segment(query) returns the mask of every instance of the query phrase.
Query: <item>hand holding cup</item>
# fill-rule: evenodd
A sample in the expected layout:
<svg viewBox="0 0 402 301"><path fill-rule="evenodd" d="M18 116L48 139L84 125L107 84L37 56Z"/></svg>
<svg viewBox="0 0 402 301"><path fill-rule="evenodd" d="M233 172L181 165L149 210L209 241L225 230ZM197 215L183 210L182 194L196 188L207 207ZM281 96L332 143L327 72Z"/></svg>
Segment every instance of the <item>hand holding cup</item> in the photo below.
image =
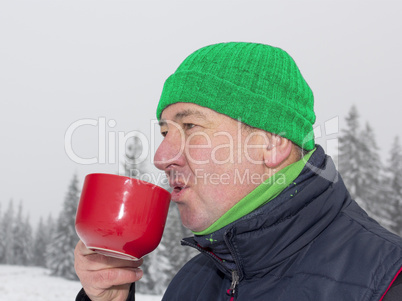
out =
<svg viewBox="0 0 402 301"><path fill-rule="evenodd" d="M137 261L125 260L103 255L90 250L85 247L84 243L80 240L75 249L75 269L87 296L93 301L125 301L128 296L131 283L138 281L142 277L143 273L139 266L143 263L142 259Z"/></svg>
<svg viewBox="0 0 402 301"><path fill-rule="evenodd" d="M160 242L163 233L170 202L170 193L159 186L133 178L109 174L88 174L85 179L76 217L76 231L81 240L77 245L75 252L75 266L77 274L80 279L85 291L92 300L126 300L131 282L139 280L142 276L142 271L138 268L142 263L142 257L154 250Z"/></svg>

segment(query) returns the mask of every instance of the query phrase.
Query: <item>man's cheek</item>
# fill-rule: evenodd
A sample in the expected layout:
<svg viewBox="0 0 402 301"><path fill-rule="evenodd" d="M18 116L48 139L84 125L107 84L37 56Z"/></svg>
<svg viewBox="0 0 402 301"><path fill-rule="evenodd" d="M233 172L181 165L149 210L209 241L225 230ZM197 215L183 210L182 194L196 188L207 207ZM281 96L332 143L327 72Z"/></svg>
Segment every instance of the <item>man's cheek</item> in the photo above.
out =
<svg viewBox="0 0 402 301"><path fill-rule="evenodd" d="M211 156L212 148L211 138L204 133L200 132L201 133L197 133L190 135L186 141L185 150L185 154L187 158L187 161L193 164L199 165L210 164L212 163Z"/></svg>
<svg viewBox="0 0 402 301"><path fill-rule="evenodd" d="M189 145L186 149L186 153L187 161L191 164L200 166L208 165L212 163L213 163L213 161L211 157L211 148L200 145Z"/></svg>
<svg viewBox="0 0 402 301"><path fill-rule="evenodd" d="M235 161L235 158L232 145L228 144L222 144L213 148L211 154L211 159L214 164L222 165L223 164L232 163L232 165Z"/></svg>

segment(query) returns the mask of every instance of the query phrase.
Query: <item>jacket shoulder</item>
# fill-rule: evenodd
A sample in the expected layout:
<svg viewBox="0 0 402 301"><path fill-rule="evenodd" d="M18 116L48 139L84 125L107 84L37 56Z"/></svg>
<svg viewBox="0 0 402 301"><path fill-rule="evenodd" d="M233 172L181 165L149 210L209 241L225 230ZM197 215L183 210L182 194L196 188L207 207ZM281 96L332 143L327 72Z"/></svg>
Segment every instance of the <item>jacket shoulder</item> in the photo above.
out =
<svg viewBox="0 0 402 301"><path fill-rule="evenodd" d="M384 228L371 218L367 214L355 201L351 201L340 213L327 229L313 242L314 256L313 260L318 264L307 266L314 274L319 274L327 269L333 269L336 281L350 287L352 286L356 289L363 289L366 293L364 300L380 300L387 289L402 266L402 238L392 233Z"/></svg>

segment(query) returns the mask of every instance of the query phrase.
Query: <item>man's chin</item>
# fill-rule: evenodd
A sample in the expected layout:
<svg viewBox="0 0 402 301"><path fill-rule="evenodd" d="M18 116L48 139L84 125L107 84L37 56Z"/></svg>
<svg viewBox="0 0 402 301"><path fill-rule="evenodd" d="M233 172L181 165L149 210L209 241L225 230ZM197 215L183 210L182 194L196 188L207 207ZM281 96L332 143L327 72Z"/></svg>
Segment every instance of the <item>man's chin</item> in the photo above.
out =
<svg viewBox="0 0 402 301"><path fill-rule="evenodd" d="M179 209L181 221L183 226L193 232L200 232L206 229L207 227L203 224L206 222L201 221L197 221L197 218L187 216L184 212L180 211L180 206L179 204Z"/></svg>

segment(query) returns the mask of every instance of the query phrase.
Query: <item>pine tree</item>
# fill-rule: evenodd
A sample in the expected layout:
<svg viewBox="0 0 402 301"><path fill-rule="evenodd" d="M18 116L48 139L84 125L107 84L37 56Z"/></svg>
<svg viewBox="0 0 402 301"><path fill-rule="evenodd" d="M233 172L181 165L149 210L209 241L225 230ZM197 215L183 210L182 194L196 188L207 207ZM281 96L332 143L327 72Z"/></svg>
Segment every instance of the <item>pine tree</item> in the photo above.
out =
<svg viewBox="0 0 402 301"><path fill-rule="evenodd" d="M358 122L359 116L356 107L352 106L348 116L345 118L347 127L343 129L339 141L340 154L339 155L339 171L349 191L354 198L359 199L362 194L362 190L364 190L364 184L361 176L362 172L361 170L364 163L361 155L361 151L363 148L362 141L360 140L359 121ZM359 204L364 207L364 204Z"/></svg>
<svg viewBox="0 0 402 301"><path fill-rule="evenodd" d="M3 264L14 264L14 256L13 252L14 240L14 235L13 231L14 223L14 208L13 201L11 198L8 208L5 213L1 222L1 227L3 230L3 236L2 247L3 251L2 258L0 258L0 262Z"/></svg>
<svg viewBox="0 0 402 301"><path fill-rule="evenodd" d="M24 237L22 236L24 230L22 214L22 202L20 202L18 209L17 215L13 226L14 239L13 250L14 260L14 264L19 265L23 265L23 251L24 253L23 246L23 242L22 244Z"/></svg>
<svg viewBox="0 0 402 301"><path fill-rule="evenodd" d="M31 226L29 214L26 215L25 221L23 225L25 230L25 238L26 238L23 243L24 254L23 258L26 263L26 265L34 265L33 260L33 239L32 226Z"/></svg>
<svg viewBox="0 0 402 301"><path fill-rule="evenodd" d="M50 241L50 237L48 235L48 230L44 224L43 221L42 216L37 227L36 233L34 241L33 252L33 262L35 266L46 267L46 249Z"/></svg>
<svg viewBox="0 0 402 301"><path fill-rule="evenodd" d="M23 210L22 201L20 203L18 211L13 227L14 242L13 247L13 257L14 255L13 263L16 265L27 265L31 264L32 256L32 229L29 222L29 216L25 220L23 217Z"/></svg>
<svg viewBox="0 0 402 301"><path fill-rule="evenodd" d="M167 272L170 270L171 264L168 258L165 254L168 251L165 246L161 243L154 251L147 255L144 259L146 263L147 269L147 277L144 282L141 280L140 288L144 294L154 294L161 295L166 290L168 278Z"/></svg>
<svg viewBox="0 0 402 301"><path fill-rule="evenodd" d="M74 269L74 250L79 239L75 231L75 219L79 198L78 180L75 174L69 186L68 191L63 204L63 209L58 219L56 229L53 235L52 241L47 250L47 263L52 275L59 276L69 279L78 279Z"/></svg>
<svg viewBox="0 0 402 301"><path fill-rule="evenodd" d="M388 192L385 196L387 201L390 205L388 208L388 210L391 222L391 226L390 227L392 231L402 236L402 149L398 137L396 137L391 148L390 155L387 166L386 183L389 188Z"/></svg>
<svg viewBox="0 0 402 301"><path fill-rule="evenodd" d="M362 163L359 169L359 175L361 186L359 193L356 197L362 206L367 210L369 215L381 222L383 224L387 222L387 217L382 207L383 203L379 198L378 191L381 190L380 180L383 172L383 168L379 154L379 149L376 142L374 132L370 125L366 122L366 126L359 136L361 141L361 147L358 151Z"/></svg>
<svg viewBox="0 0 402 301"><path fill-rule="evenodd" d="M50 213L49 215L46 222L46 234L48 238L50 244L50 242L55 233L57 224L55 220L54 219Z"/></svg>
<svg viewBox="0 0 402 301"><path fill-rule="evenodd" d="M50 246L53 241L53 239L56 235L55 236L57 225L57 223L53 218L51 214L50 213L46 222L45 231L44 237L45 236L47 240L47 242L44 256L46 261L45 263L45 267L49 268L49 260L47 259L48 253L49 248L50 250Z"/></svg>

